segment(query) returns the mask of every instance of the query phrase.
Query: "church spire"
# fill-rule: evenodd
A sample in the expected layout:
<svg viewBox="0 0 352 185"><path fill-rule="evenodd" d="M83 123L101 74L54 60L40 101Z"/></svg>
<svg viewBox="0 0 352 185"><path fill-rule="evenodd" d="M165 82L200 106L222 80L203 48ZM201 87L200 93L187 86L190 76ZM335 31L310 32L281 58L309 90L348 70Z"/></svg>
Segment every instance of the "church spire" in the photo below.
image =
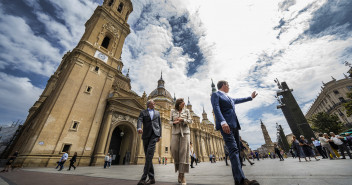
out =
<svg viewBox="0 0 352 185"><path fill-rule="evenodd" d="M191 112L192 110L192 104L190 103L189 96L188 99L187 107Z"/></svg>
<svg viewBox="0 0 352 185"><path fill-rule="evenodd" d="M212 83L211 85L212 89L212 93L216 92L215 84L213 83L213 79L211 79Z"/></svg>
<svg viewBox="0 0 352 185"><path fill-rule="evenodd" d="M126 77L129 78L129 67L128 69L128 73L127 71Z"/></svg>
<svg viewBox="0 0 352 185"><path fill-rule="evenodd" d="M207 116L207 112L206 114L205 110L203 105L203 113L202 114L203 120L208 120Z"/></svg>

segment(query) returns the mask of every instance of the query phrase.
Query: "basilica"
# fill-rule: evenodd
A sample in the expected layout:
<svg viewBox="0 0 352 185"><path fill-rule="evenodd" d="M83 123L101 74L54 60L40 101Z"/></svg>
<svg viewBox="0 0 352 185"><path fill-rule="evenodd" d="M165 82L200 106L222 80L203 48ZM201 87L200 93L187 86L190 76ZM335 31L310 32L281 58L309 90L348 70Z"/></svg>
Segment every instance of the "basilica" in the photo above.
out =
<svg viewBox="0 0 352 185"><path fill-rule="evenodd" d="M112 165L144 164L145 160L141 137L137 132L137 119L141 110L145 109L147 100L154 100L157 110L160 111L162 123L162 139L158 142L154 156L154 162L158 161L159 157L168 159L168 163L173 161L170 151L171 132L170 117L170 110L174 107L175 99L166 89L166 84L162 76L155 84L157 88L149 94L144 93L140 96L132 90L129 74L121 74L124 65L121 59L121 54L125 39L131 31L127 22L129 15L134 10L130 0L104 0L103 5L97 7L93 14L85 24L85 32L76 47L64 55L60 64L55 72L50 78L43 92L39 98L29 110L29 113L21 130L10 149L11 153L17 151L21 154L15 161L21 166L54 166L65 151L71 156L77 151L77 164L82 166L95 165L104 165L104 155L112 154ZM191 140L198 161L209 161L209 154L224 158L223 141L220 132L214 129L214 124L209 121L207 113L203 110L202 117L195 114L192 109L192 105L188 99L187 107L191 112L193 119L191 126ZM209 87L209 94L216 91L213 83L211 90Z"/></svg>

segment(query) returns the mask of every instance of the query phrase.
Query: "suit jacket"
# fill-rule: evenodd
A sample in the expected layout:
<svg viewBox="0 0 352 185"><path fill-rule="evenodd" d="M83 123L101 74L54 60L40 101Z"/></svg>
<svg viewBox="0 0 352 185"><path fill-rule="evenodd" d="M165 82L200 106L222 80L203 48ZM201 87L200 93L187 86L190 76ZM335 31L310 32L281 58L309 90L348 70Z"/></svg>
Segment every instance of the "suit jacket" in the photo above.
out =
<svg viewBox="0 0 352 185"><path fill-rule="evenodd" d="M211 97L211 101L215 118L216 126L216 130L220 130L222 127L221 128L221 123L222 121L226 121L229 126L228 127L241 129L240 126L235 110L235 104L243 103L244 102L251 101L252 99L251 97L243 98L233 99L225 95L224 93L218 91L214 93L213 93Z"/></svg>
<svg viewBox="0 0 352 185"><path fill-rule="evenodd" d="M150 115L148 109L144 110L142 110L139 116L137 123L137 129L138 129L142 128L142 124L143 124L143 130L142 139L146 139L150 137L154 131L154 133L156 136L161 137L162 129L161 121L160 117L160 113L154 109L154 115L152 120L150 117Z"/></svg>

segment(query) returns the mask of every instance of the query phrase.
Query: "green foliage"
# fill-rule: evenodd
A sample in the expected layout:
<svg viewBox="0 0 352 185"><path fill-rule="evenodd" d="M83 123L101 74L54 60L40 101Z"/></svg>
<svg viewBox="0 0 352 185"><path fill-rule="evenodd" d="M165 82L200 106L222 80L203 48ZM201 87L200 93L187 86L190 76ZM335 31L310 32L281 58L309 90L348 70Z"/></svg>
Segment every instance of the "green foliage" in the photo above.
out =
<svg viewBox="0 0 352 185"><path fill-rule="evenodd" d="M314 115L309 121L311 125L313 130L317 132L326 133L333 132L337 134L345 129L344 124L340 122L338 117L334 114L330 115L324 112L320 112L320 113Z"/></svg>
<svg viewBox="0 0 352 185"><path fill-rule="evenodd" d="M348 101L348 102L343 104L344 107L346 111L348 117L352 115L352 101ZM347 97L350 99L352 99L352 92L348 92L350 93L347 93Z"/></svg>

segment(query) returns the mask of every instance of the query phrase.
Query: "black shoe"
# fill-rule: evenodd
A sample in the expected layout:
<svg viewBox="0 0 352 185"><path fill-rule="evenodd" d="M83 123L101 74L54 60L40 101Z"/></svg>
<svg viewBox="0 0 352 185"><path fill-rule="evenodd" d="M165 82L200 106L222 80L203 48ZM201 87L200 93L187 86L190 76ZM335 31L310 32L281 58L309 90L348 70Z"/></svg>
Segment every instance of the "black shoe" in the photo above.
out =
<svg viewBox="0 0 352 185"><path fill-rule="evenodd" d="M247 179L245 179L239 184L242 185L261 185L255 180L251 180L251 181Z"/></svg>
<svg viewBox="0 0 352 185"><path fill-rule="evenodd" d="M255 163L250 163L250 165L253 165Z"/></svg>
<svg viewBox="0 0 352 185"><path fill-rule="evenodd" d="M147 180L146 185L155 184L155 179L148 179L148 182Z"/></svg>
<svg viewBox="0 0 352 185"><path fill-rule="evenodd" d="M146 181L144 180L140 180L137 185L146 185Z"/></svg>
<svg viewBox="0 0 352 185"><path fill-rule="evenodd" d="M340 159L347 159L344 157L342 158Z"/></svg>
<svg viewBox="0 0 352 185"><path fill-rule="evenodd" d="M226 166L229 166L229 164L226 164Z"/></svg>

